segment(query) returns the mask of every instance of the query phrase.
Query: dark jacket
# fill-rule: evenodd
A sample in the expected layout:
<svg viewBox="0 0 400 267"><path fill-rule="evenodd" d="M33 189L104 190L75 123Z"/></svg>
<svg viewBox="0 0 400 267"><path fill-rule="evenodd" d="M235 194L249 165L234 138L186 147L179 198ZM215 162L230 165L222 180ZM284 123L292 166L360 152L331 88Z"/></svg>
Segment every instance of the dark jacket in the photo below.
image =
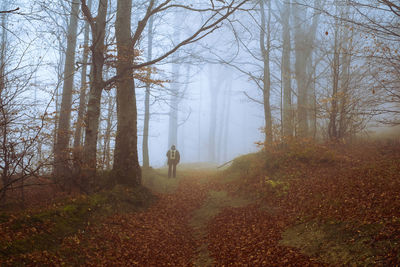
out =
<svg viewBox="0 0 400 267"><path fill-rule="evenodd" d="M180 154L178 150L168 150L168 151L166 155L168 158L168 164L178 164L180 161Z"/></svg>

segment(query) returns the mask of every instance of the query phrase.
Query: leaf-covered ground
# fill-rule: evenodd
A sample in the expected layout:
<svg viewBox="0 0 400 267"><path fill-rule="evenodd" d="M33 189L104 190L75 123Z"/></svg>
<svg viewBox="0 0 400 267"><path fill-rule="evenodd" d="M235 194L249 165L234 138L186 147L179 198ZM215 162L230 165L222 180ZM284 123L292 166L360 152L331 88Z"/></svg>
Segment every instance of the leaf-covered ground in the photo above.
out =
<svg viewBox="0 0 400 267"><path fill-rule="evenodd" d="M5 213L0 217L0 265L17 265L40 266L45 265L136 266L283 266L368 265L395 266L400 264L400 150L379 146L348 148L294 144L290 146L245 156L234 161L231 167L223 171L190 170L180 171L177 179L167 179L164 171L145 170L144 184L151 189L155 197L149 197L147 190L133 191L128 188L119 187L110 192L76 200L43 211L12 215ZM152 199L148 204L147 197Z"/></svg>

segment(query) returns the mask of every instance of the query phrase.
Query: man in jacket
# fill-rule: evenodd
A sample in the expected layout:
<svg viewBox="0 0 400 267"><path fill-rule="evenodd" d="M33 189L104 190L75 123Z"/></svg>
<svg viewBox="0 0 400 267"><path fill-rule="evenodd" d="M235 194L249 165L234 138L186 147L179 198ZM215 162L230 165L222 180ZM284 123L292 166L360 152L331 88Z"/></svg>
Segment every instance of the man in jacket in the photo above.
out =
<svg viewBox="0 0 400 267"><path fill-rule="evenodd" d="M171 173L172 171L172 175L175 179L176 175L176 165L179 163L180 159L180 154L178 150L177 151L175 145L172 145L170 151L169 149L166 155L168 159L168 177L171 178Z"/></svg>

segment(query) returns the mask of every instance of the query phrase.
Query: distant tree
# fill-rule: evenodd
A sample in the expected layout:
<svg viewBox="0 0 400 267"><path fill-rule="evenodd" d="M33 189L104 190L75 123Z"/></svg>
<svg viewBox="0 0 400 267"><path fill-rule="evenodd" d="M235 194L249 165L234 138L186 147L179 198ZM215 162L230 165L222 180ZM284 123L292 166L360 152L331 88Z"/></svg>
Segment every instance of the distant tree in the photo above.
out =
<svg viewBox="0 0 400 267"><path fill-rule="evenodd" d="M218 113L217 115L219 101L219 97L222 87L223 82L224 84L224 80L222 77L222 70L221 66L215 65L209 65L209 81L210 103L210 119L208 147L208 162L216 162L217 158L217 150L216 152L217 146L216 138L217 128L217 119Z"/></svg>
<svg viewBox="0 0 400 267"><path fill-rule="evenodd" d="M169 104L170 108L169 115L169 120L168 143L168 147L171 147L173 145L177 145L178 137L178 125L179 103L182 97L181 86L180 72L180 67L181 63L177 61L180 59L179 52L180 51L176 51L171 57L172 70L170 103ZM173 42L175 43L179 42L180 38L180 26L182 18L181 14L175 12L174 17L174 23Z"/></svg>
<svg viewBox="0 0 400 267"><path fill-rule="evenodd" d="M311 23L308 22L309 13L309 9L302 1L298 1L293 5L292 14L294 24L295 64L295 77L297 85L297 119L298 123L297 136L302 137L307 137L309 134L308 116L309 102L308 104L310 88L309 90L310 82L310 70L306 67L310 65L311 55L314 47L314 43L320 12L319 10L321 6L321 0L316 0L314 3L314 10L312 16Z"/></svg>
<svg viewBox="0 0 400 267"><path fill-rule="evenodd" d="M150 67L147 71L147 80L145 90L145 104L144 102L145 110L144 116L143 137L142 149L143 159L143 167L150 167L149 154L149 150L148 145L149 141L148 139L149 135L150 113L150 99L151 81L150 83L151 75L151 71ZM154 16L150 16L147 28L148 28L147 41L147 61L151 61L153 54L153 32Z"/></svg>

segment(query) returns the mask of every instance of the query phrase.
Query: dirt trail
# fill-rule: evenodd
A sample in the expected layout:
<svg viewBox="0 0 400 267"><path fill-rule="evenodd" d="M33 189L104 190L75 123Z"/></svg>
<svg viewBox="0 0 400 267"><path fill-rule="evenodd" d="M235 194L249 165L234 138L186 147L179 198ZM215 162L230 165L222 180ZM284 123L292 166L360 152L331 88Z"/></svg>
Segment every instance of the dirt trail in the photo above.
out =
<svg viewBox="0 0 400 267"><path fill-rule="evenodd" d="M83 248L86 255L86 264L95 265L111 265L166 266L192 266L202 242L191 225L193 213L200 208L206 199L210 186L208 177L203 177L201 173L193 172L188 176L180 179L179 185L173 193L167 194L159 194L159 201L146 211L132 214L116 215L111 217L101 224L90 228L78 238L85 244Z"/></svg>

